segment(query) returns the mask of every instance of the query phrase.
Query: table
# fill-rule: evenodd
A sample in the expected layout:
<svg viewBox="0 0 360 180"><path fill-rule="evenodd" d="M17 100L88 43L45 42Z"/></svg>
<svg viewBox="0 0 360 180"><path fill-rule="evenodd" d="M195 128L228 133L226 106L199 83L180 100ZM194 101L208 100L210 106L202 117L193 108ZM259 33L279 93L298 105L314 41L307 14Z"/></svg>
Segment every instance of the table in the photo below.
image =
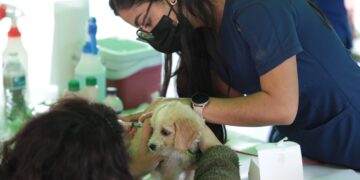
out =
<svg viewBox="0 0 360 180"><path fill-rule="evenodd" d="M341 180L360 180L360 172L355 171L351 169L347 169L340 167L318 164L304 164L303 166L304 176L304 180L339 180L341 176ZM233 149L237 150L251 154L256 154L256 146L260 144L265 143L264 142L254 138L245 135L240 132L236 131L236 128L227 128L228 136L229 141L225 144ZM240 162L240 175L242 180L248 180L248 175L249 167L251 159L256 158L256 157L248 155L238 154ZM308 160L305 157L304 160Z"/></svg>

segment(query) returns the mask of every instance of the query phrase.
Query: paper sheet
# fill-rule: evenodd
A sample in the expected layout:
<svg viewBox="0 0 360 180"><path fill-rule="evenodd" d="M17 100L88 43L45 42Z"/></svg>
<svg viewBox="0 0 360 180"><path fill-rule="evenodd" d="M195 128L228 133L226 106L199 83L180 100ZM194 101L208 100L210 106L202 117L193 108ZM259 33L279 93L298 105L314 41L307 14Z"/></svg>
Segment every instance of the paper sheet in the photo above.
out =
<svg viewBox="0 0 360 180"><path fill-rule="evenodd" d="M53 48L51 70L51 84L59 86L58 87L60 95L67 87L68 81L74 78L74 70L77 63L80 57L82 46L86 39L87 26L87 22L89 18L89 9L88 0L61 0L55 2L54 7L54 14L55 18L54 23L54 29Z"/></svg>

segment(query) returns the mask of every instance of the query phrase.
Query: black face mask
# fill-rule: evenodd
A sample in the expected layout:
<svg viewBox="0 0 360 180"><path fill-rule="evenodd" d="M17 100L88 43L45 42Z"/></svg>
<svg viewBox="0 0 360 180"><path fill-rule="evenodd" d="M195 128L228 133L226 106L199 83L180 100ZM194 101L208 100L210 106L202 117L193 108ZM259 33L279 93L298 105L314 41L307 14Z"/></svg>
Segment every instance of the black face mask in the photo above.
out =
<svg viewBox="0 0 360 180"><path fill-rule="evenodd" d="M168 16L164 15L159 22L154 28L151 32L151 33L153 37L149 39L142 39L144 40L150 44L153 48L161 52L169 54L181 50L181 30L184 28L188 28L193 29L193 28L191 24L187 19L187 18L182 15L177 15L179 22L176 27L174 24L172 19ZM169 15L170 13L172 9L170 9Z"/></svg>

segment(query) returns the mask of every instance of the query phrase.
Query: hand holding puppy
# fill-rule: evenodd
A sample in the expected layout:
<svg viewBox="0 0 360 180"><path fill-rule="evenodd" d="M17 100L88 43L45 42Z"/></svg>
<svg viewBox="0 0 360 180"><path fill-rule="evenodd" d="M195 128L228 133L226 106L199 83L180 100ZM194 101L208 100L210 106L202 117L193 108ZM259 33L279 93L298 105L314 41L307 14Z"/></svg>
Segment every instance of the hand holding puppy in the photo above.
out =
<svg viewBox="0 0 360 180"><path fill-rule="evenodd" d="M162 157L154 154L155 153L150 152L147 146L148 140L152 133L152 128L151 128L149 123L149 119L148 119L144 121L142 128L137 130L135 135L133 139L131 140L129 150L130 159L130 163L129 165L130 171L134 178L135 177L141 177L147 174L151 171L156 168L159 163L162 159Z"/></svg>
<svg viewBox="0 0 360 180"><path fill-rule="evenodd" d="M205 151L211 147L219 145L223 145L221 143L214 134L209 127L205 125L205 126L200 137L199 147L202 153L206 152Z"/></svg>

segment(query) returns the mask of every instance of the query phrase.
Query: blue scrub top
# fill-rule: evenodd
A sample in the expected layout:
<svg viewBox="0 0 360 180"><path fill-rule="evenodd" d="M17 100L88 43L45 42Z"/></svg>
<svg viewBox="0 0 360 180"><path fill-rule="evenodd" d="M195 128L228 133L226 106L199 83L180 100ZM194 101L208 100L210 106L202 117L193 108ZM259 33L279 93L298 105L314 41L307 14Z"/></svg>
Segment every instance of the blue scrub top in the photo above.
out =
<svg viewBox="0 0 360 180"><path fill-rule="evenodd" d="M344 0L310 0L313 2L317 5L326 16L342 41L347 48L352 48L352 36L351 27L349 23L348 15L345 6Z"/></svg>
<svg viewBox="0 0 360 180"><path fill-rule="evenodd" d="M351 58L350 51L346 49L332 28L327 25L316 11L304 0L226 0L222 23L219 34L219 50L224 58L224 63L230 75L230 81L224 69L212 64L212 69L219 74L222 79L243 94L250 94L260 91L259 77L270 71L289 58L296 55L297 59L299 90L299 106L296 118L292 125L276 127L281 134L300 144L303 155L321 161L341 165L360 170L360 68Z"/></svg>

